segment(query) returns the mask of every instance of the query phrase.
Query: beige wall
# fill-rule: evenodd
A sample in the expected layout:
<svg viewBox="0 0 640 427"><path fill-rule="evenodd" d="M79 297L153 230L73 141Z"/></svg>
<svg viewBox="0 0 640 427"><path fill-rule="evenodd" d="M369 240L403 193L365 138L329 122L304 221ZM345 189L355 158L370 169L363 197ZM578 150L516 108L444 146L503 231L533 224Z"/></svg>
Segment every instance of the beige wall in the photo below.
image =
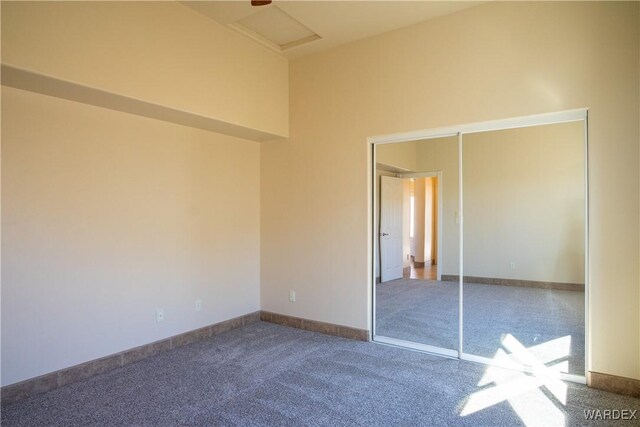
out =
<svg viewBox="0 0 640 427"><path fill-rule="evenodd" d="M2 88L2 386L260 309L259 294L259 256L260 226L259 175L260 147L257 143L14 89ZM164 308L165 321L156 323L155 308ZM202 311L195 313L195 299L202 299Z"/></svg>
<svg viewBox="0 0 640 427"><path fill-rule="evenodd" d="M2 1L2 63L7 64L96 88L282 136L288 136L288 64L285 58L177 2L6 2Z"/></svg>
<svg viewBox="0 0 640 427"><path fill-rule="evenodd" d="M260 145L248 141L2 87L2 179L2 385L8 384L259 309L259 159ZM249 128L284 136L288 135L288 60L178 3L167 2L2 2L2 63L109 92ZM165 308L165 322L155 322L155 308ZM202 312L194 312L195 299L202 299Z"/></svg>
<svg viewBox="0 0 640 427"><path fill-rule="evenodd" d="M568 123L463 135L464 255L464 274L472 276L584 284L584 122Z"/></svg>
<svg viewBox="0 0 640 427"><path fill-rule="evenodd" d="M591 280L590 313L592 370L640 379L639 204L639 45L639 3L578 2L494 2L294 61L290 65L291 139L265 144L261 152L262 179L261 302L265 310L368 329L370 285L369 152L368 136L576 108L588 107L590 128ZM296 288L299 301L289 304L286 290Z"/></svg>

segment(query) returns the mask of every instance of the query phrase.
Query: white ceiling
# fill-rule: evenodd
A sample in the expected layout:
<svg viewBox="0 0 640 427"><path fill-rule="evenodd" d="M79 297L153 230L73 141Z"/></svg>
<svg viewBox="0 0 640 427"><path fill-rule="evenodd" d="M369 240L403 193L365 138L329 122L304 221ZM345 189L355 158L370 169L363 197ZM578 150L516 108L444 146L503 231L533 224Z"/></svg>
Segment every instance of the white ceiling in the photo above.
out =
<svg viewBox="0 0 640 427"><path fill-rule="evenodd" d="M328 49L340 45L418 23L484 3L476 1L368 1L364 0L356 1L297 1L275 0L268 6L252 7L249 0L235 1L186 1L182 3L203 14L219 23L230 27L279 52L287 58L294 58ZM253 15L274 7L278 8L306 28L320 37L313 36L296 43L281 44L265 40L264 35L269 33L267 20L260 22L259 17ZM278 34L278 40L290 40L295 37L293 27L290 33L281 27L270 30L273 35ZM255 30L248 29L243 23L252 23ZM266 16L275 14L261 13Z"/></svg>

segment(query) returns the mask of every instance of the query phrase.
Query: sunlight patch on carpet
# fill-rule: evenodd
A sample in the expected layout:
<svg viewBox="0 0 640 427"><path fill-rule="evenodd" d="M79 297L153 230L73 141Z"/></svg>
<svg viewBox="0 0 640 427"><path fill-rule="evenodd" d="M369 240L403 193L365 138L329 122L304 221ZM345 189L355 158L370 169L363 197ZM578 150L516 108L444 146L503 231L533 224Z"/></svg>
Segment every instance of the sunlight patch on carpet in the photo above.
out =
<svg viewBox="0 0 640 427"><path fill-rule="evenodd" d="M565 415L561 409L567 402L567 386L560 378L560 372L567 372L571 340L571 336L565 336L527 348L511 334L506 334L502 340L502 347L497 350L492 360L492 364L506 366L517 364L529 366L534 374L529 374L494 366L488 366L477 385L481 388L467 397L460 415L467 416L506 401L526 426L541 425L552 426L565 424Z"/></svg>

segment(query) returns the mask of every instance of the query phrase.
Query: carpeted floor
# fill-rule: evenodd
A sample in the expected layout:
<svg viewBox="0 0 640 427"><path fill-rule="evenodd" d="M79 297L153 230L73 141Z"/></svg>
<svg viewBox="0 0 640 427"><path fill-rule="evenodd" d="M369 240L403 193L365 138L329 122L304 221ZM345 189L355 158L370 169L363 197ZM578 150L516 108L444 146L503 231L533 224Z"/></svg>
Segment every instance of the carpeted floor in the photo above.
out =
<svg viewBox="0 0 640 427"><path fill-rule="evenodd" d="M478 284L465 284L464 301L464 353L493 358L512 354L515 361L524 364L529 356L547 366L556 365L556 369L583 376L585 371L584 298L583 292ZM400 279L376 285L376 334L388 337L451 349L458 349L458 299L459 291L457 282L440 282L428 280ZM521 345L527 349L524 355L515 349Z"/></svg>
<svg viewBox="0 0 640 427"><path fill-rule="evenodd" d="M360 342L259 322L191 345L180 348L9 406L2 411L2 426L175 426L365 426L416 425L441 426L464 425L472 426L519 425L586 425L584 410L611 409L640 409L640 400L606 393L578 385L549 380L545 382L524 374L377 344Z"/></svg>

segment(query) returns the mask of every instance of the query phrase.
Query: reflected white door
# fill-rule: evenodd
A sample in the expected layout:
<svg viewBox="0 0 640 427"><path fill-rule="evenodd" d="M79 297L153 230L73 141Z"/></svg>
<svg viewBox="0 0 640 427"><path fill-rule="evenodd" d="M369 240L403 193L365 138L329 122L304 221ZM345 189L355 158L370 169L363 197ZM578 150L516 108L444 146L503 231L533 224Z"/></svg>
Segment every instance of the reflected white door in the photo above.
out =
<svg viewBox="0 0 640 427"><path fill-rule="evenodd" d="M384 176L381 179L380 204L380 244L381 266L381 281L384 282L396 279L402 278L403 274L403 229L402 218L403 194L402 179Z"/></svg>

